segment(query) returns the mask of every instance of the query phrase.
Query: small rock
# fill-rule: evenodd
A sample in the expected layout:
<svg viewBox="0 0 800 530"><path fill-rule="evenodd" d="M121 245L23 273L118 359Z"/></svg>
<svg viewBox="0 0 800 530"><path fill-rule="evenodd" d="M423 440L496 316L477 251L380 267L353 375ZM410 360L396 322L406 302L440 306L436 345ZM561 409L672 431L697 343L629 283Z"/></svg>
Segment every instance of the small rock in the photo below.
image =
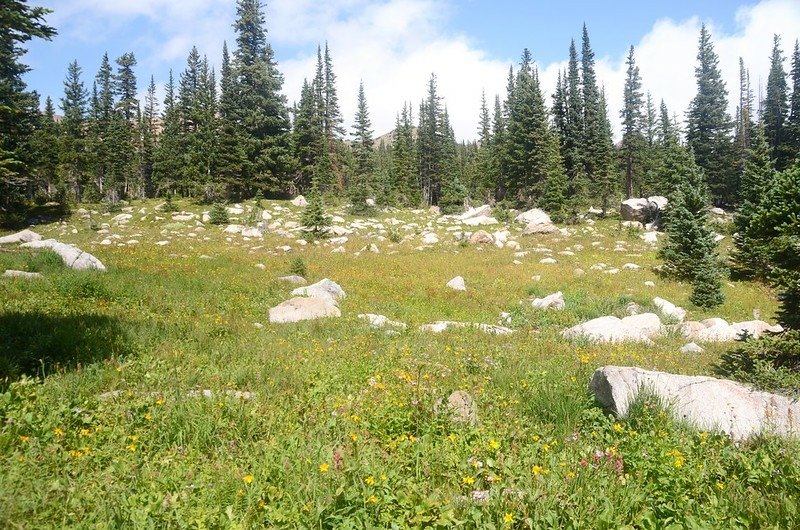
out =
<svg viewBox="0 0 800 530"><path fill-rule="evenodd" d="M685 354L694 353L703 353L705 350L694 342L690 342L692 343L687 344L680 349L680 352Z"/></svg>
<svg viewBox="0 0 800 530"><path fill-rule="evenodd" d="M307 285L307 280L301 276L297 275L289 275L287 276L278 277L278 281L281 281L297 285Z"/></svg>
<svg viewBox="0 0 800 530"><path fill-rule="evenodd" d="M292 323L307 320L311 320L330 317L341 317L341 312L335 304L326 299L314 297L295 297L280 304L274 307L269 310L269 319L271 323Z"/></svg>
<svg viewBox="0 0 800 530"><path fill-rule="evenodd" d="M437 414L448 414L451 420L456 423L463 423L471 425L476 425L478 420L478 414L477 405L473 397L467 391L459 390L450 394L447 399L446 403L440 400L434 405L434 412Z"/></svg>
<svg viewBox="0 0 800 530"><path fill-rule="evenodd" d="M560 291L541 299L537 298L532 301L532 306L537 309L548 310L548 309L559 310L563 310L565 307L565 301L563 293Z"/></svg>
<svg viewBox="0 0 800 530"><path fill-rule="evenodd" d="M29 272L9 269L4 271L3 275L4 277L24 279L36 279L44 277L40 273L34 272Z"/></svg>
<svg viewBox="0 0 800 530"><path fill-rule="evenodd" d="M464 277L458 276L449 281L449 282L445 285L451 289L459 291L466 291L466 287Z"/></svg>

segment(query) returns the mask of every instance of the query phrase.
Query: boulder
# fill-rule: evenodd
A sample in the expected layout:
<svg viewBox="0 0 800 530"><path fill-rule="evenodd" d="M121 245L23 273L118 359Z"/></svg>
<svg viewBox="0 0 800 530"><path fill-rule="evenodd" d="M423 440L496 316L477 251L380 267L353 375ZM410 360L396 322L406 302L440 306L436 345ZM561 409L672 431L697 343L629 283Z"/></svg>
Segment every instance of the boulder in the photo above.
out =
<svg viewBox="0 0 800 530"><path fill-rule="evenodd" d="M239 206L229 206L231 207L226 207L226 211L228 214L236 216L236 215L240 215L244 213L244 209Z"/></svg>
<svg viewBox="0 0 800 530"><path fill-rule="evenodd" d="M334 305L338 305L338 301L346 297L344 290L335 282L326 278L314 284L294 289L291 294L294 296L303 296L324 299Z"/></svg>
<svg viewBox="0 0 800 530"><path fill-rule="evenodd" d="M563 310L565 307L565 301L563 293L560 291L547 296L541 299L537 298L532 301L532 306L537 309L548 310L548 309L559 310Z"/></svg>
<svg viewBox="0 0 800 530"><path fill-rule="evenodd" d="M654 304L664 316L671 318L679 322L684 321L687 313L685 309L679 307L666 300L656 296L653 300Z"/></svg>
<svg viewBox="0 0 800 530"><path fill-rule="evenodd" d="M385 315L371 314L359 314L357 318L368 321L371 326L377 328L383 328L387 327L403 329L407 329L408 326L404 323L390 320Z"/></svg>
<svg viewBox="0 0 800 530"><path fill-rule="evenodd" d="M241 233L244 229L245 227L241 225L231 224L226 227L223 231L224 233L231 234L237 234Z"/></svg>
<svg viewBox="0 0 800 530"><path fill-rule="evenodd" d="M522 233L524 235L550 234L559 232L559 230L556 226L551 223L539 223L535 222L533 223L529 223L525 228Z"/></svg>
<svg viewBox="0 0 800 530"><path fill-rule="evenodd" d="M647 220L648 216L647 212L649 205L649 201L645 198L633 198L622 201L620 208L620 214L623 221L635 221L643 223Z"/></svg>
<svg viewBox="0 0 800 530"><path fill-rule="evenodd" d="M173 221L177 221L182 222L193 220L195 218L195 214L188 212L177 212L171 216Z"/></svg>
<svg viewBox="0 0 800 530"><path fill-rule="evenodd" d="M16 270L6 270L3 274L4 277L24 279L36 279L44 277L40 273L34 272L28 272Z"/></svg>
<svg viewBox="0 0 800 530"><path fill-rule="evenodd" d="M542 210L537 208L534 208L522 213L515 217L515 222L527 225L537 224L548 225L553 224L548 214Z"/></svg>
<svg viewBox="0 0 800 530"><path fill-rule="evenodd" d="M662 327L659 317L652 313L644 313L626 317L622 319L612 316L600 317L575 326L562 332L562 336L568 339L585 339L591 342L610 343L624 342L628 341L649 343L653 337L657 336L661 333Z"/></svg>
<svg viewBox="0 0 800 530"><path fill-rule="evenodd" d="M440 399L434 405L434 412L437 414L447 414L452 422L472 425L476 425L478 420L478 414L476 402L470 394L463 390L459 390L450 394L446 401Z"/></svg>
<svg viewBox="0 0 800 530"><path fill-rule="evenodd" d="M459 291L466 291L466 287L464 277L458 276L449 281L449 282L445 285L451 289Z"/></svg>
<svg viewBox="0 0 800 530"><path fill-rule="evenodd" d="M22 244L20 248L32 248L36 249L47 248L59 255L66 266L76 270L93 270L106 271L106 268L101 261L91 254L83 251L73 246L49 238L48 240L32 241Z"/></svg>
<svg viewBox="0 0 800 530"><path fill-rule="evenodd" d="M341 313L338 307L333 303L327 299L315 297L295 297L280 304L274 307L269 310L269 319L271 323L290 323L329 317L340 317Z"/></svg>
<svg viewBox="0 0 800 530"><path fill-rule="evenodd" d="M793 399L778 395L756 391L745 385L732 381L703 376L690 376L651 371L633 367L605 366L595 371L590 383L590 388L599 403L619 416L625 416L641 391L651 393L674 413L676 418L704 431L721 431L735 440L743 440L762 433L793 436L800 435L800 403Z"/></svg>
<svg viewBox="0 0 800 530"><path fill-rule="evenodd" d="M506 335L514 333L514 330L501 326L479 323L471 323L448 321L438 321L430 324L425 324L419 327L419 331L426 332L440 333L452 328L460 329L465 328L474 328L489 334L502 335Z"/></svg>
<svg viewBox="0 0 800 530"><path fill-rule="evenodd" d="M487 231L480 230L470 235L469 241L471 244L480 245L490 245L494 243L494 238Z"/></svg>
<svg viewBox="0 0 800 530"><path fill-rule="evenodd" d="M258 228L243 228L240 234L244 237L257 238L262 238L264 233Z"/></svg>
<svg viewBox="0 0 800 530"><path fill-rule="evenodd" d="M291 204L297 207L305 207L309 204L303 195L299 195L291 201Z"/></svg>
<svg viewBox="0 0 800 530"><path fill-rule="evenodd" d="M133 217L133 215L126 213L122 213L115 216L111 219L111 222L117 224L117 225L124 224L131 220Z"/></svg>
<svg viewBox="0 0 800 530"><path fill-rule="evenodd" d="M433 245L439 242L439 239L437 235L433 233L427 233L422 236L422 243L425 245Z"/></svg>
<svg viewBox="0 0 800 530"><path fill-rule="evenodd" d="M491 212L491 206L487 205L485 205L475 208L471 208L465 212L455 218L461 222L476 217L488 217Z"/></svg>
<svg viewBox="0 0 800 530"><path fill-rule="evenodd" d="M484 216L477 217L473 217L466 220L462 221L464 225L472 226L495 225L500 223L494 217Z"/></svg>
<svg viewBox="0 0 800 530"><path fill-rule="evenodd" d="M755 320L730 324L722 318L711 318L699 322L691 321L680 324L678 328L684 337L702 342L731 342L737 340L745 331L755 339L767 332L778 333L784 330L781 325L777 325L773 326L761 320Z"/></svg>
<svg viewBox="0 0 800 530"><path fill-rule="evenodd" d="M39 241L43 238L41 235L30 230L26 229L16 233L2 237L0 237L0 244L27 243L33 241Z"/></svg>
<svg viewBox="0 0 800 530"><path fill-rule="evenodd" d="M694 353L703 353L704 349L695 343L693 342L687 344L680 349L680 352L685 354Z"/></svg>

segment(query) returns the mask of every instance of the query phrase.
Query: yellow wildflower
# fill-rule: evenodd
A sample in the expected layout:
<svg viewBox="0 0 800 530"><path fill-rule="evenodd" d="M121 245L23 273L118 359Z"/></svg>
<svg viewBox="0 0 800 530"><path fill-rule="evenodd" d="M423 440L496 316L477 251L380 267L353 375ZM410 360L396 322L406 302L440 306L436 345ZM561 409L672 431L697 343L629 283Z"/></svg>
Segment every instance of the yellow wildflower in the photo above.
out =
<svg viewBox="0 0 800 530"><path fill-rule="evenodd" d="M53 432L54 432L54 435L58 437L62 437L65 435L65 431L61 428L60 427L56 427Z"/></svg>
<svg viewBox="0 0 800 530"><path fill-rule="evenodd" d="M491 441L490 439L489 445L490 449L497 451L500 447L500 443L497 440L493 439Z"/></svg>
<svg viewBox="0 0 800 530"><path fill-rule="evenodd" d="M614 431L618 433L623 431L623 428L620 423L615 423L613 427Z"/></svg>
<svg viewBox="0 0 800 530"><path fill-rule="evenodd" d="M322 463L319 465L319 469L320 473L324 473L323 474L328 472L330 467L328 463Z"/></svg>
<svg viewBox="0 0 800 530"><path fill-rule="evenodd" d="M251 474L249 474L245 476L241 479L247 484L251 484L253 482L254 478L255 477Z"/></svg>
<svg viewBox="0 0 800 530"><path fill-rule="evenodd" d="M373 504L377 503L378 500L376 496L374 495L370 495L367 500L369 503Z"/></svg>
<svg viewBox="0 0 800 530"><path fill-rule="evenodd" d="M465 485L470 485L474 484L475 480L474 477L470 476L466 476L462 478L462 483L467 484Z"/></svg>
<svg viewBox="0 0 800 530"><path fill-rule="evenodd" d="M549 470L537 465L533 465L531 471L534 476L545 475L549 474Z"/></svg>
<svg viewBox="0 0 800 530"><path fill-rule="evenodd" d="M374 477L371 475L365 479L365 483L370 486L371 486L375 485L376 481Z"/></svg>
<svg viewBox="0 0 800 530"><path fill-rule="evenodd" d="M21 435L20 434L19 439L22 443L27 443L30 439L30 437L29 436Z"/></svg>
<svg viewBox="0 0 800 530"><path fill-rule="evenodd" d="M509 524L513 522L513 514L509 512L504 514L503 521L504 523Z"/></svg>

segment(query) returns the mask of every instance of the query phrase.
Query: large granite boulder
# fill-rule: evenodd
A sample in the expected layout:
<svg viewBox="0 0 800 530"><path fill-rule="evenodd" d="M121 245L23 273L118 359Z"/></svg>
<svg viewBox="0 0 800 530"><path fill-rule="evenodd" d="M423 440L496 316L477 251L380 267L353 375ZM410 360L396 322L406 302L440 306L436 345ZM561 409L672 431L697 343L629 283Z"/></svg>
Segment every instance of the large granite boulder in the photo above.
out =
<svg viewBox="0 0 800 530"><path fill-rule="evenodd" d="M653 300L654 305L657 307L662 314L679 322L684 321L687 313L685 309L681 308L666 300L656 296Z"/></svg>
<svg viewBox="0 0 800 530"><path fill-rule="evenodd" d="M464 221L472 218L483 217L488 217L491 212L491 206L487 205L483 205L476 208L471 208L465 212L455 218L460 221Z"/></svg>
<svg viewBox="0 0 800 530"><path fill-rule="evenodd" d="M282 303L275 307L269 309L269 321L272 323L292 323L307 320L311 320L330 317L340 317L341 313L338 307L328 299L313 297L296 297Z"/></svg>
<svg viewBox="0 0 800 530"><path fill-rule="evenodd" d="M51 239L43 240L32 241L22 244L20 248L31 248L38 249L47 248L59 255L66 266L76 270L93 270L106 271L106 268L101 261L91 254L83 251L76 247Z"/></svg>
<svg viewBox="0 0 800 530"><path fill-rule="evenodd" d="M471 244L480 245L490 245L494 243L494 239L491 234L483 230L479 230L470 236L469 241Z"/></svg>
<svg viewBox="0 0 800 530"><path fill-rule="evenodd" d="M780 333L784 328L778 324L773 326L766 322L759 320L748 321L730 324L722 318L710 318L699 322L695 321L684 322L678 325L678 329L684 337L701 342L733 342L746 332L753 338L758 338L765 333Z"/></svg>
<svg viewBox="0 0 800 530"><path fill-rule="evenodd" d="M800 402L778 395L756 391L740 383L703 376L689 376L644 370L634 367L605 366L595 371L590 383L590 389L601 404L619 416L625 416L640 392L649 392L661 401L674 413L677 418L705 431L722 431L738 441L755 435L765 433L796 436L800 434Z"/></svg>
<svg viewBox="0 0 800 530"><path fill-rule="evenodd" d="M559 291L543 298L537 298L532 301L532 306L537 309L541 309L546 310L550 309L557 310L563 310L565 307L565 301L563 292Z"/></svg>
<svg viewBox="0 0 800 530"><path fill-rule="evenodd" d="M342 287L332 280L326 278L314 284L294 289L291 294L294 296L301 296L324 299L329 302L334 306L338 305L338 301L345 298L346 294Z"/></svg>
<svg viewBox="0 0 800 530"><path fill-rule="evenodd" d="M660 335L662 331L662 327L659 316L650 312L626 317L622 319L612 316L600 317L575 326L562 332L562 336L569 339L585 339L591 342L605 343L632 342L642 342L649 343L653 337Z"/></svg>
<svg viewBox="0 0 800 530"><path fill-rule="evenodd" d="M553 224L548 214L542 210L537 208L533 208L516 216L514 220L518 223L527 225L536 224Z"/></svg>

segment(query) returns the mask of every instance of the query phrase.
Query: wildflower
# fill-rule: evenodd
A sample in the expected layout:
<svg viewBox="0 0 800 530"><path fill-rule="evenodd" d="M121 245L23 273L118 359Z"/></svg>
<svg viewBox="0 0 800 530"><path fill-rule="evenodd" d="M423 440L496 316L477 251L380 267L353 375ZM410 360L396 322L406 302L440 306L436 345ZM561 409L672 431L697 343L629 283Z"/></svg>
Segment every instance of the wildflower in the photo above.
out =
<svg viewBox="0 0 800 530"><path fill-rule="evenodd" d="M320 473L326 473L329 471L330 465L327 463L322 463L319 465L319 469Z"/></svg>
<svg viewBox="0 0 800 530"><path fill-rule="evenodd" d="M540 436L538 435L534 435L532 439L533 439L534 442L538 442L540 440Z"/></svg>
<svg viewBox="0 0 800 530"><path fill-rule="evenodd" d="M79 433L81 437L86 437L91 436L92 432L89 429L83 428L81 429L80 429Z"/></svg>
<svg viewBox="0 0 800 530"><path fill-rule="evenodd" d="M510 512L504 514L503 521L504 523L509 524L513 522L513 514Z"/></svg>
<svg viewBox="0 0 800 530"><path fill-rule="evenodd" d="M264 500L260 498L257 504L257 508L260 510L262 510L265 508L266 504Z"/></svg>
<svg viewBox="0 0 800 530"><path fill-rule="evenodd" d="M725 484L721 482L716 482L716 488L721 491L725 488Z"/></svg>
<svg viewBox="0 0 800 530"><path fill-rule="evenodd" d="M377 498L375 495L370 495L367 500L370 504L373 504L377 503L378 499Z"/></svg>
<svg viewBox="0 0 800 530"><path fill-rule="evenodd" d="M543 444L542 449L544 452L548 452L549 451L551 447L550 444Z"/></svg>
<svg viewBox="0 0 800 530"><path fill-rule="evenodd" d="M493 439L491 441L490 439L489 445L490 449L497 451L500 447L500 443L497 440Z"/></svg>
<svg viewBox="0 0 800 530"><path fill-rule="evenodd" d="M370 486L371 486L375 485L376 481L374 477L371 475L365 479L365 483Z"/></svg>
<svg viewBox="0 0 800 530"><path fill-rule="evenodd" d="M245 476L241 479L247 484L251 484L253 482L254 478L255 477L251 474L249 474Z"/></svg>
<svg viewBox="0 0 800 530"><path fill-rule="evenodd" d="M125 447L131 452L135 452L137 448L138 447L134 444L129 444Z"/></svg>
<svg viewBox="0 0 800 530"><path fill-rule="evenodd" d="M352 432L351 432L349 436L352 442L353 440L353 442L357 441L358 437L356 433Z"/></svg>
<svg viewBox="0 0 800 530"><path fill-rule="evenodd" d="M615 423L613 427L614 431L618 433L623 431L623 427L619 423Z"/></svg>
<svg viewBox="0 0 800 530"><path fill-rule="evenodd" d="M572 479L576 477L576 475L573 471L569 471L567 474L567 477L570 479Z"/></svg>
<svg viewBox="0 0 800 530"><path fill-rule="evenodd" d="M470 476L466 476L462 478L462 483L467 485L471 485L474 484L475 480L474 477Z"/></svg>
<svg viewBox="0 0 800 530"><path fill-rule="evenodd" d="M56 427L53 432L54 432L54 435L58 437L62 437L65 435L65 431L61 428L60 427Z"/></svg>
<svg viewBox="0 0 800 530"><path fill-rule="evenodd" d="M383 481L389 480L388 479L388 477L384 474L383 474L380 476L380 480Z"/></svg>
<svg viewBox="0 0 800 530"><path fill-rule="evenodd" d="M447 438L450 442L455 443L457 439L457 435L453 434L455 433L450 433Z"/></svg>
<svg viewBox="0 0 800 530"><path fill-rule="evenodd" d="M537 465L533 465L531 471L534 476L545 475L549 474L549 470Z"/></svg>
<svg viewBox="0 0 800 530"><path fill-rule="evenodd" d="M165 402L165 400L161 398L160 398L156 400L156 404L160 406L164 404Z"/></svg>
<svg viewBox="0 0 800 530"><path fill-rule="evenodd" d="M21 435L20 434L19 439L22 443L27 443L30 439L30 437L29 436Z"/></svg>
<svg viewBox="0 0 800 530"><path fill-rule="evenodd" d="M144 417L146 421L152 421L153 419L152 415L149 413L145 413Z"/></svg>
<svg viewBox="0 0 800 530"><path fill-rule="evenodd" d="M84 455L83 454L81 451L77 450L71 450L70 449L69 454L72 458L79 458Z"/></svg>

